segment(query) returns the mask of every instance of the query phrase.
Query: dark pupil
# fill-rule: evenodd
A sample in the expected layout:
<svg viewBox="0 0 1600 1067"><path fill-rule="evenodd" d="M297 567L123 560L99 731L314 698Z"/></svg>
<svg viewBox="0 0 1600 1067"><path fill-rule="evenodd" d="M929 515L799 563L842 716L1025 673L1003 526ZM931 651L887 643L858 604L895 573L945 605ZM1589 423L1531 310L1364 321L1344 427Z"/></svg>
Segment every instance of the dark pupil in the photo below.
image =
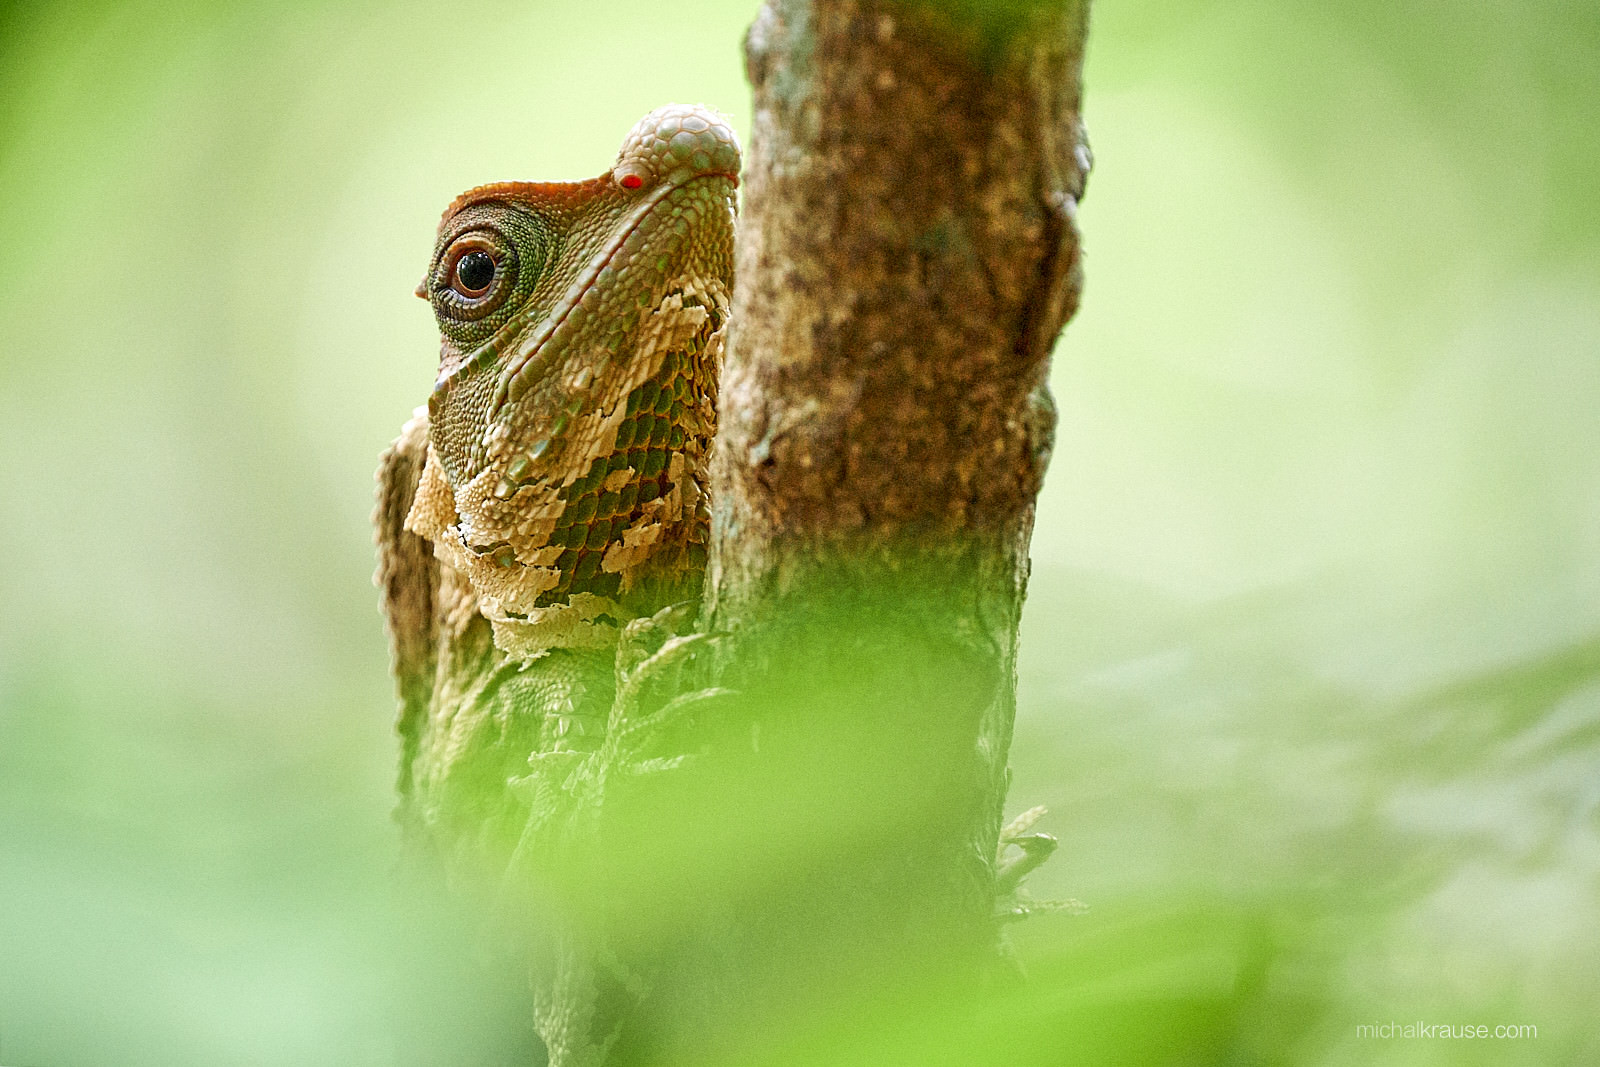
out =
<svg viewBox="0 0 1600 1067"><path fill-rule="evenodd" d="M468 253L458 261L456 269L457 279L464 290L471 292L479 292L487 288L493 280L495 269L494 261L490 255L482 251L473 251Z"/></svg>

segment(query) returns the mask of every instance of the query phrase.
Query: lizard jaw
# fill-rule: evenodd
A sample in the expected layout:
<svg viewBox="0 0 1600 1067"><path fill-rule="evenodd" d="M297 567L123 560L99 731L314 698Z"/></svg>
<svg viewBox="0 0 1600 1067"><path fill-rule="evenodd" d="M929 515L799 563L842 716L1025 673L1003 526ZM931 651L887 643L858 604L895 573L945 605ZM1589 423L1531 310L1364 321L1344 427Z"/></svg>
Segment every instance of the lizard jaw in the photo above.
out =
<svg viewBox="0 0 1600 1067"><path fill-rule="evenodd" d="M737 184L737 175L716 173L703 173L683 182L665 181L647 193L645 197L628 215L625 222L592 259L535 333L513 351L490 403L487 422L492 423L506 403L518 400L537 379L544 356L559 332L570 322L576 327L581 325L585 310L583 300L595 287L603 271L615 267L625 245L658 206L671 194L701 181L725 179ZM663 284L671 280L662 278Z"/></svg>
<svg viewBox="0 0 1600 1067"><path fill-rule="evenodd" d="M663 184L650 192L644 200L633 209L626 222L594 257L533 334L513 351L490 403L487 422L492 423L506 402L519 398L531 383L531 370L556 333L572 316L584 297L594 286L602 270L612 262L622 246L654 208L674 189L671 185Z"/></svg>

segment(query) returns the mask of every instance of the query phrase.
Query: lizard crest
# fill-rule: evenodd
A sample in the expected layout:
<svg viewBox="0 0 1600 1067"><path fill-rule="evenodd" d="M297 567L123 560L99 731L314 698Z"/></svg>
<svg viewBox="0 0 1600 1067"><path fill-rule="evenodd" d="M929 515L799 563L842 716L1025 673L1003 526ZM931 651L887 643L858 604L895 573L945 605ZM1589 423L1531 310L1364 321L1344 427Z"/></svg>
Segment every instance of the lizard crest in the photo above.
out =
<svg viewBox="0 0 1600 1067"><path fill-rule="evenodd" d="M707 536L706 463L715 428L716 392L732 278L732 240L739 148L727 120L705 108L673 105L651 112L630 131L611 170L591 180L565 183L497 183L469 190L445 210L427 275L417 290L432 302L442 335L440 372L428 406L428 455L404 528L432 542L436 556L468 578L501 650L518 658L556 647L597 647L615 640L615 624L698 592Z"/></svg>

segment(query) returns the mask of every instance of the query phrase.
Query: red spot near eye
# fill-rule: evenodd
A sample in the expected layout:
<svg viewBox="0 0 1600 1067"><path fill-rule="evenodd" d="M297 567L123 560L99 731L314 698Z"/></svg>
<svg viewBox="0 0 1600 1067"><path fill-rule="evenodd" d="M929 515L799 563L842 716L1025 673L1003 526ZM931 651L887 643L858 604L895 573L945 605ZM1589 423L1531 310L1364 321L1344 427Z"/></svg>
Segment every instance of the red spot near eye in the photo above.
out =
<svg viewBox="0 0 1600 1067"><path fill-rule="evenodd" d="M636 174L626 174L620 180L621 187L631 190L639 189L643 184L642 177Z"/></svg>

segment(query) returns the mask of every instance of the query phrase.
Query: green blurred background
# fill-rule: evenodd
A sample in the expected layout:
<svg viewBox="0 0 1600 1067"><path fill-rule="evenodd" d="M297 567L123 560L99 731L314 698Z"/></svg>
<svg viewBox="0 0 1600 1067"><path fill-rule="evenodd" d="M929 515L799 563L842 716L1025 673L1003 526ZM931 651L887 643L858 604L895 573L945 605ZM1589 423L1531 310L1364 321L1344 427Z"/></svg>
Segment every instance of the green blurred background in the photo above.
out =
<svg viewBox="0 0 1600 1067"><path fill-rule="evenodd" d="M1055 356L1062 429L1035 536L1011 808L1047 803L1061 853L1034 879L1037 895L1081 898L1088 914L1029 920L1014 938L1035 979L1016 1029L1019 1061L1159 1064L1600 1063L1600 138L1600 10L1591 0L1103 1L1094 14L1086 114L1098 162L1083 211L1089 289ZM394 936L409 913L390 890L393 721L367 524L374 457L429 389L438 345L428 307L413 297L440 209L460 190L486 180L599 174L636 117L666 100L709 101L749 126L738 44L753 4L12 1L0 9L0 448L0 1065L390 1064L396 1003L428 964ZM1371 1040L1357 1024L1414 1021L1537 1025L1523 1041Z"/></svg>

